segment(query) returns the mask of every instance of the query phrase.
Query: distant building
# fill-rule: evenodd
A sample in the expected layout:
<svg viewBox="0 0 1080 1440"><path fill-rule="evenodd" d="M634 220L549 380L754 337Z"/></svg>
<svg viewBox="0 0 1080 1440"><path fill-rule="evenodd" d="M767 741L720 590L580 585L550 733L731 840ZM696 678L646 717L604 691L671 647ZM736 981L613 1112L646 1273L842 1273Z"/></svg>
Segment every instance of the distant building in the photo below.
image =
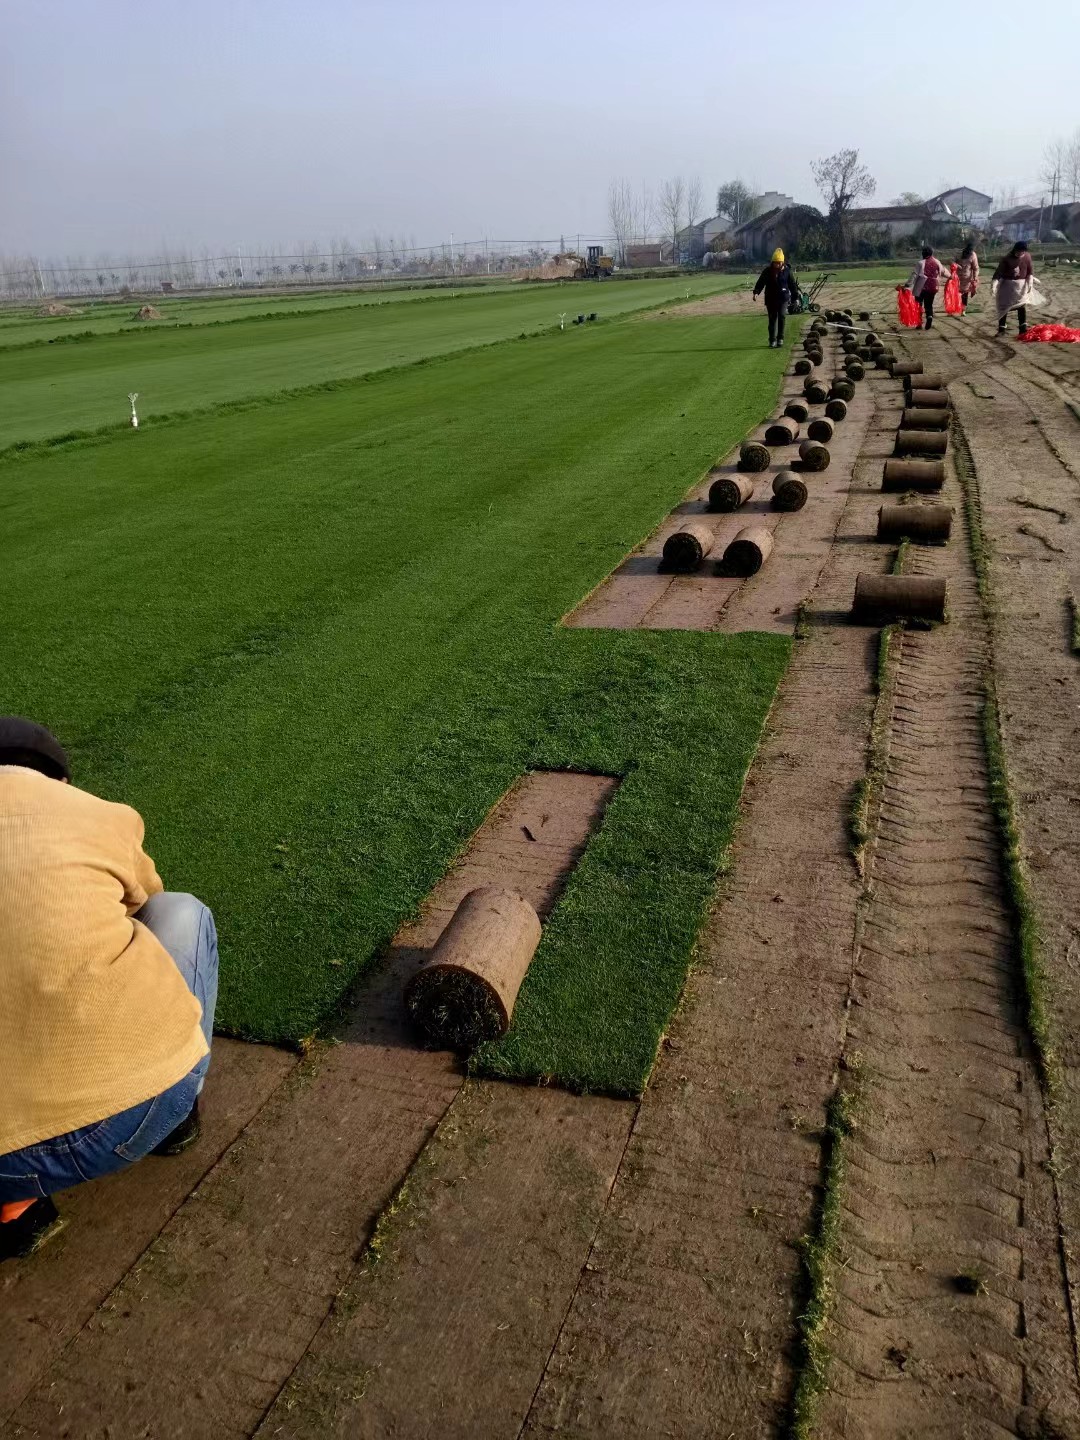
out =
<svg viewBox="0 0 1080 1440"><path fill-rule="evenodd" d="M781 192L769 191L755 197L755 202L759 216L763 215L770 211L794 207L796 203L794 198Z"/></svg>
<svg viewBox="0 0 1080 1440"><path fill-rule="evenodd" d="M943 211L939 216L935 215L928 203L921 203L916 205L898 206L866 207L852 209L848 215L848 224L854 232L870 229L885 232L892 240L916 237L923 233L941 218L947 218Z"/></svg>
<svg viewBox="0 0 1080 1440"><path fill-rule="evenodd" d="M992 205L992 197L966 186L960 186L948 190L930 199L926 202L936 221L953 217L962 224L984 229L989 221Z"/></svg>
<svg viewBox="0 0 1080 1440"><path fill-rule="evenodd" d="M699 263L715 239L730 232L733 226L732 218L721 213L678 231L676 237L679 264Z"/></svg>
<svg viewBox="0 0 1080 1440"><path fill-rule="evenodd" d="M738 227L732 235L732 248L743 251L751 260L769 256L778 244L782 245L785 214L792 207L784 206L773 208Z"/></svg>
<svg viewBox="0 0 1080 1440"><path fill-rule="evenodd" d="M671 241L626 245L623 265L628 268L647 268L671 263Z"/></svg>
<svg viewBox="0 0 1080 1440"><path fill-rule="evenodd" d="M989 228L1012 242L1020 240L1031 241L1050 238L1051 232L1056 231L1064 235L1073 243L1080 243L1080 202L1052 206L1027 206L1015 207L992 214L989 218Z"/></svg>

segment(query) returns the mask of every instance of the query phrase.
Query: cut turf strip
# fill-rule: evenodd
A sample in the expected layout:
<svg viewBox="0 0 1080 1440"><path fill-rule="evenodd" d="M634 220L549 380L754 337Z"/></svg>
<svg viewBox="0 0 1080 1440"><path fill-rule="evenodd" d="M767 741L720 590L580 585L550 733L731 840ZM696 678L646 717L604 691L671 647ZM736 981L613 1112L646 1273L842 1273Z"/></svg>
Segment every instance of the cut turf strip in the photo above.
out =
<svg viewBox="0 0 1080 1440"><path fill-rule="evenodd" d="M158 1434L160 1416L169 1414L171 1435L250 1434L313 1337L371 1228L462 1084L461 1069L448 1053L418 1049L403 1012L402 985L424 960L466 891L494 881L523 895L543 915L550 911L617 785L604 776L538 773L524 777L492 811L458 863L432 893L419 920L401 930L353 1018L274 1094L109 1297L57 1360L58 1342L31 1345L32 1363L10 1361L20 1379L7 1395L15 1426L54 1434L60 1415L71 1434L91 1434L103 1414L118 1434ZM67 1265L23 1270L40 1311L60 1310L64 1297L55 1289L96 1245L92 1229L71 1230ZM116 1215L138 1202L143 1175L170 1167L149 1162L105 1183Z"/></svg>

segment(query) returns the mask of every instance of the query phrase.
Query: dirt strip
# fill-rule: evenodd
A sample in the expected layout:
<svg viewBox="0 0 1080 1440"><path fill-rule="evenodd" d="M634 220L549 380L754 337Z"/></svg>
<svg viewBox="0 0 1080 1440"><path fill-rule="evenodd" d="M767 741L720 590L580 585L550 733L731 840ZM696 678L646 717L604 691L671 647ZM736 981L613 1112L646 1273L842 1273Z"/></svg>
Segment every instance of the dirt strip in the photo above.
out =
<svg viewBox="0 0 1080 1440"><path fill-rule="evenodd" d="M699 943L698 963L641 1109L597 1242L524 1429L528 1436L774 1436L792 1398L795 1319L801 1303L798 1242L811 1226L821 1162L820 1139L840 1048L850 981L860 883L849 851L846 804L865 767L876 634L851 626L847 617L858 570L886 571L895 553L873 540L883 453L896 422L874 418L828 562L808 609L808 639L799 643L748 785L733 855L733 871ZM881 380L867 378L867 396L883 394Z"/></svg>
<svg viewBox="0 0 1080 1440"><path fill-rule="evenodd" d="M166 1432L171 1436L204 1437L253 1433L319 1328L388 1201L462 1085L461 1069L449 1053L420 1051L403 1025L401 986L437 937L461 894L478 882L510 885L547 912L617 783L594 775L538 774L527 777L488 818L462 861L436 889L421 919L401 933L365 997L362 1012L279 1088L54 1363L44 1370L0 1434L147 1436Z"/></svg>
<svg viewBox="0 0 1080 1440"><path fill-rule="evenodd" d="M832 462L823 473L799 472L811 494L803 510L785 515L772 508L772 480L780 470L798 465L798 447L773 447L769 469L748 477L754 484L754 495L735 513L711 513L708 509L709 488L719 477L738 474L739 446L715 466L658 528L564 622L575 628L715 629L728 633L752 630L792 634L802 601L813 589L825 565L848 493L852 472L872 416L874 385L862 382L828 445ZM747 525L763 526L774 536L773 556L757 575L744 580L717 573L717 564L731 540ZM659 568L663 547L670 535L691 520L704 525L714 534L713 551L696 574L671 574ZM815 373L828 384L843 359L835 332L825 340L823 362ZM787 373L776 410L779 415L789 400L803 397L803 378ZM763 441L768 420L753 431L748 439ZM824 416L824 406L811 406L809 420Z"/></svg>
<svg viewBox="0 0 1080 1440"><path fill-rule="evenodd" d="M1020 1004L1017 940L1001 871L1001 843L991 803L982 727L983 684L989 653L957 481L952 477L945 495L959 510L950 547L913 550L913 572L949 576L950 623L931 632L902 633L888 723L888 759L869 877L869 898L856 966L846 1056L867 1077L860 1123L845 1147L849 1167L842 1192L842 1250L828 1339L835 1359L819 1432L843 1437L1072 1434L1080 1406L1047 1129L1037 1071ZM929 349L913 336L909 348L927 363Z"/></svg>

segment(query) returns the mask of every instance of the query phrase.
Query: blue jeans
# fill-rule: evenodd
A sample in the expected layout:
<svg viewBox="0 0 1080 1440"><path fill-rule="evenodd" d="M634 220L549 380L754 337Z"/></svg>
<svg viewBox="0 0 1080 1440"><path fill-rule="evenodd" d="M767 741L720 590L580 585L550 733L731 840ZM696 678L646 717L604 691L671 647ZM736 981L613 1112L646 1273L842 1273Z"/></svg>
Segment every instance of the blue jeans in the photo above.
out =
<svg viewBox="0 0 1080 1440"><path fill-rule="evenodd" d="M112 1117L0 1157L0 1203L38 1198L127 1167L147 1155L189 1114L202 1087L211 1056L207 1055L180 1081L161 1094ZM218 983L218 955L216 931L211 911L192 895L166 892L151 897L136 916L156 937L172 957L187 984L202 1006L202 1031L210 1045Z"/></svg>

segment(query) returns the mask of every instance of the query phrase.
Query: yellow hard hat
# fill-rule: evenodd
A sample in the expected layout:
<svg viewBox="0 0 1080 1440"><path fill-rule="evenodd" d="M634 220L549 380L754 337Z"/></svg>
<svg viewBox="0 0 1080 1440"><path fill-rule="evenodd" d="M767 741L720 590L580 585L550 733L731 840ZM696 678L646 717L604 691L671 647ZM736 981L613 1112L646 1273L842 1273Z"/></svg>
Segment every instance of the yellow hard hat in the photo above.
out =
<svg viewBox="0 0 1080 1440"><path fill-rule="evenodd" d="M783 263L785 259L784 251L780 248L774 250L772 257L772 261L778 263Z"/></svg>

